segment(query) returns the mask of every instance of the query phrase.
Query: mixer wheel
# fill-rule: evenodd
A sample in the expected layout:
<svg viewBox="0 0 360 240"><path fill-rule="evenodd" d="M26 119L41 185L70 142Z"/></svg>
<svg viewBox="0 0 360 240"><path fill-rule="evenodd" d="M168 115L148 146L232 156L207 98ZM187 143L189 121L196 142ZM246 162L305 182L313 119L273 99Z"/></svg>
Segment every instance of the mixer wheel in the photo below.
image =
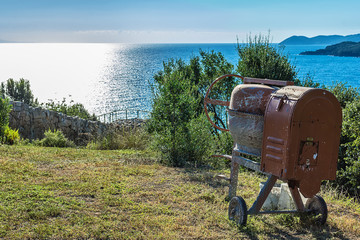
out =
<svg viewBox="0 0 360 240"><path fill-rule="evenodd" d="M328 211L327 206L324 200L321 196L315 195L315 196L307 200L306 205L305 203L305 208L308 213L307 219L311 221L321 225L325 224L325 223L327 219Z"/></svg>
<svg viewBox="0 0 360 240"><path fill-rule="evenodd" d="M235 221L238 225L245 226L247 222L247 215L248 215L247 211L247 207L245 202L243 198L239 196L237 196L232 198L229 204L229 209L228 211L229 219Z"/></svg>

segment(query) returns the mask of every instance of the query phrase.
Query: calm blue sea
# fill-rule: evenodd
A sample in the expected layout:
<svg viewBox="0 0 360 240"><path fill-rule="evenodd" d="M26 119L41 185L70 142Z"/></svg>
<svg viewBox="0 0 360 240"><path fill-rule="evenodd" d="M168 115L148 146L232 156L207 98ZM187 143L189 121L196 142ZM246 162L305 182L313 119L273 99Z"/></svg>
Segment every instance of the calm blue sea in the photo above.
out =
<svg viewBox="0 0 360 240"><path fill-rule="evenodd" d="M15 44L2 43L0 47L0 81L5 81L9 78L19 79L24 78L29 80L35 96L39 98L40 102L45 102L51 99L59 102L64 97L82 103L92 112L98 115L116 110L128 108L132 109L151 110L151 93L149 85L153 80L153 75L163 68L163 62L173 58L181 58L188 62L191 56L198 55L200 49L208 51L213 50L222 52L228 61L236 66L238 59L236 44L62 44ZM283 52L288 53L293 64L297 66L298 75L301 80L308 72L312 75L315 81L326 85L330 85L337 81L344 82L350 86L360 87L360 58L324 56L300 56L299 52L323 48L326 46L286 46Z"/></svg>

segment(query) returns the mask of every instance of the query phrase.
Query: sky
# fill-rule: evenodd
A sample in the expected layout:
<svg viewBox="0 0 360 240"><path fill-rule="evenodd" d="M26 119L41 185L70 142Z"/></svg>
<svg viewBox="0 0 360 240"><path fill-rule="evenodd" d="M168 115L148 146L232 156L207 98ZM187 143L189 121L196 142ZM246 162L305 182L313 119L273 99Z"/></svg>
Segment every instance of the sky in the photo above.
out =
<svg viewBox="0 0 360 240"><path fill-rule="evenodd" d="M360 33L360 0L230 0L0 0L0 40L20 42L105 42L128 43L228 43L245 42L248 35L267 34L269 30L273 43L279 42L293 35L303 35L309 37L320 35L344 35Z"/></svg>

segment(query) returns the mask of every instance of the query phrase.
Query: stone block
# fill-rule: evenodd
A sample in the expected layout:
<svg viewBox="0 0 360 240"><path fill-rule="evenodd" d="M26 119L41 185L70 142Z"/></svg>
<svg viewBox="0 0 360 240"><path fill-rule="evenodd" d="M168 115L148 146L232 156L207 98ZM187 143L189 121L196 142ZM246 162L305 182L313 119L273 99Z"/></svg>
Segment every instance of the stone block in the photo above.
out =
<svg viewBox="0 0 360 240"><path fill-rule="evenodd" d="M266 211L275 210L295 210L296 208L295 202L294 202L289 188L287 183L284 183L280 184L276 184L273 188L268 197L264 203L262 209ZM300 195L304 204L307 200L300 192ZM260 188L261 190L264 185L264 183L260 183Z"/></svg>

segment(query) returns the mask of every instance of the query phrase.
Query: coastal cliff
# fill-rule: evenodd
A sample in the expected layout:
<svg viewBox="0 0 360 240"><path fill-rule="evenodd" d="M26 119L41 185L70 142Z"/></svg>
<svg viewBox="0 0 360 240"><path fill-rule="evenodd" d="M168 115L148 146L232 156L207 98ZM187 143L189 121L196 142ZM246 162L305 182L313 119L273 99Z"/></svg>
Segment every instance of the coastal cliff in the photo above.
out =
<svg viewBox="0 0 360 240"><path fill-rule="evenodd" d="M324 49L320 49L315 51L306 51L299 54L301 55L328 55L337 56L356 57L360 57L360 42L343 42L341 43L328 46Z"/></svg>

